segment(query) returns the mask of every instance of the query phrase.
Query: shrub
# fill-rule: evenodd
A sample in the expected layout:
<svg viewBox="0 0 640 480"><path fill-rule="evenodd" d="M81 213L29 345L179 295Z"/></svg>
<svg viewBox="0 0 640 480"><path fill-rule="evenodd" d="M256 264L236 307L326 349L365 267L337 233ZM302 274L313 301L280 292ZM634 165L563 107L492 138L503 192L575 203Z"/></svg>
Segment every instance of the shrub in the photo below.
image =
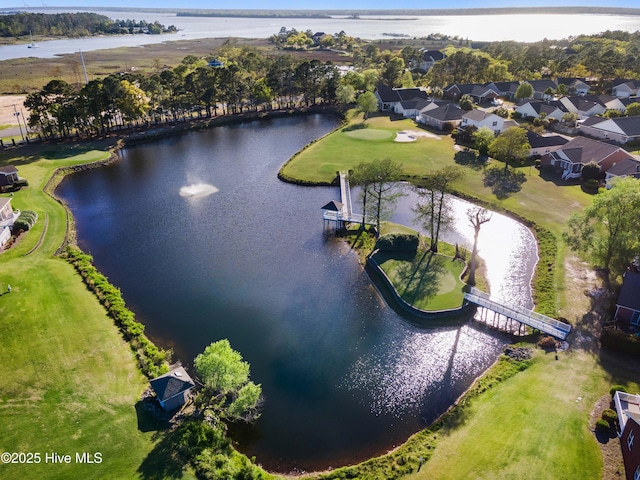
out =
<svg viewBox="0 0 640 480"><path fill-rule="evenodd" d="M14 223L13 228L13 232L16 233L22 231L26 232L30 229L31 225L27 222L23 220L19 217Z"/></svg>
<svg viewBox="0 0 640 480"><path fill-rule="evenodd" d="M611 395L613 397L616 391L621 391L619 392L627 393L627 388L621 385L615 385L613 386L612 386L609 392Z"/></svg>
<svg viewBox="0 0 640 480"><path fill-rule="evenodd" d="M599 180L595 179L588 179L590 180L586 180L583 184L583 190L588 193L597 193L600 184Z"/></svg>
<svg viewBox="0 0 640 480"><path fill-rule="evenodd" d="M598 419L596 422L595 427L596 432L609 434L611 432L611 428L608 422L602 419Z"/></svg>
<svg viewBox="0 0 640 480"><path fill-rule="evenodd" d="M376 243L376 248L382 251L411 252L416 252L419 242L418 236L414 234L400 233L393 234L389 234L381 236Z"/></svg>
<svg viewBox="0 0 640 480"><path fill-rule="evenodd" d="M368 124L364 122L360 122L362 123L355 123L343 128L341 131L343 132L347 132L357 130L364 129L368 128Z"/></svg>
<svg viewBox="0 0 640 480"><path fill-rule="evenodd" d="M548 350L554 349L557 347L557 343L555 339L550 336L546 336L544 337L538 341L538 346L541 348Z"/></svg>
<svg viewBox="0 0 640 480"><path fill-rule="evenodd" d="M601 416L602 420L606 421L612 429L615 428L615 425L618 419L616 411L612 409L608 408L603 411Z"/></svg>

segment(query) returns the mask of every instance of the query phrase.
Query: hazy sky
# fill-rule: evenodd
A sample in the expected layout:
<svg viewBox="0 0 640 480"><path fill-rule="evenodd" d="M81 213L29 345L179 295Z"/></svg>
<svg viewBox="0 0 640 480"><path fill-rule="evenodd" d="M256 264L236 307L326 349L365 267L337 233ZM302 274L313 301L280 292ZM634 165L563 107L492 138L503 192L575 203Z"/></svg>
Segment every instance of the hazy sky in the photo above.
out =
<svg viewBox="0 0 640 480"><path fill-rule="evenodd" d="M450 2L422 0L405 0L398 2L394 2L378 0L283 0L235 0L231 2L217 0L191 0L186 2L178 0L6 0L2 2L4 8L28 7L60 7L64 6L149 8L202 9L341 9L388 9L392 8L405 9L418 8L422 9L437 8L523 7L530 6L595 6L640 8L640 0L486 0L482 1L472 0L459 0L455 2Z"/></svg>

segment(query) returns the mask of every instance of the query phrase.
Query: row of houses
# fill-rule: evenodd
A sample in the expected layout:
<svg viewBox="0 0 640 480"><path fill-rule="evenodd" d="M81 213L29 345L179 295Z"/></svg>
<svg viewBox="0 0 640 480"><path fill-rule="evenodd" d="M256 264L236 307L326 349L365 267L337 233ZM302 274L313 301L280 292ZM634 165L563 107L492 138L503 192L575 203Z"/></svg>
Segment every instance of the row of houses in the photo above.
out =
<svg viewBox="0 0 640 480"><path fill-rule="evenodd" d="M531 147L530 156L541 156L541 165L556 172L565 180L580 178L583 166L589 163L599 164L609 187L613 178L627 176L640 176L640 163L635 157L611 142L625 143L632 140L640 140L640 117L629 117L609 118L590 116L577 125L583 134L596 139L579 136L571 140L559 135L540 135L528 131L528 137ZM425 91L418 88L393 89L380 85L375 91L380 110L387 111L415 119L417 123L441 130L449 128L487 127L497 135L518 124L513 121L480 109L464 111L454 101L431 99ZM609 109L626 110L626 105L622 100L611 96L577 96L554 101L527 100L516 108L523 116L534 117L543 112L550 118L560 119L568 112L590 114L602 113ZM585 104L597 105L599 109L587 110Z"/></svg>
<svg viewBox="0 0 640 480"><path fill-rule="evenodd" d="M483 84L461 84L455 83L445 87L444 92L445 97L457 101L464 94L470 95L478 104L498 97L513 99L521 82L513 81L506 82L487 82ZM532 98L539 100L547 100L552 99L558 90L564 90L568 96L584 96L589 94L591 87L583 78L558 78L552 79L530 80L526 82L532 86L533 91ZM626 99L637 97L640 93L640 80L630 79L614 79L611 85L611 96L621 99Z"/></svg>
<svg viewBox="0 0 640 480"><path fill-rule="evenodd" d="M557 99L547 100L523 99L516 106L515 111L524 117L538 118L541 116L561 120L563 115L567 113L573 113L577 115L579 119L585 119L594 116L603 114L608 111L613 110L624 114L629 104L637 102L636 98L621 99L617 97L609 95L587 95L583 96L564 96Z"/></svg>

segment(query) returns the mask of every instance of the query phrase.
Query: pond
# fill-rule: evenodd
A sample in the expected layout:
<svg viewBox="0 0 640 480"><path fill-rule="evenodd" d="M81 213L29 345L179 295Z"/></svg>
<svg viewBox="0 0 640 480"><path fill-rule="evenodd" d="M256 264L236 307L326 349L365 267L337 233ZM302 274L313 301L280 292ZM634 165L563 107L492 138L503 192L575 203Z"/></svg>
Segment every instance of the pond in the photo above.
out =
<svg viewBox="0 0 640 480"><path fill-rule="evenodd" d="M342 242L324 237L320 206L339 197L339 188L293 186L275 178L281 165L304 145L337 127L337 118L313 115L301 117L267 120L185 134L122 150L122 160L104 168L75 174L64 179L57 192L69 205L76 219L80 246L92 254L99 269L122 290L126 303L146 326L146 333L160 346L174 349L174 357L190 368L194 357L212 342L226 337L251 365L251 379L262 385L265 399L262 416L254 426L236 432L240 450L273 471L314 470L356 462L391 449L440 415L497 357L506 340L469 323L461 327L429 329L411 324L388 307L359 264L355 254ZM499 238L497 260L488 259L492 286L530 302L530 273L535 261L535 242L525 228L505 217L496 234L483 226L482 254ZM404 197L396 213L396 219L412 225L411 197ZM512 235L521 240L511 255L505 252L504 239ZM464 220L451 235L462 243L466 237ZM522 262L522 275L512 276L513 261Z"/></svg>

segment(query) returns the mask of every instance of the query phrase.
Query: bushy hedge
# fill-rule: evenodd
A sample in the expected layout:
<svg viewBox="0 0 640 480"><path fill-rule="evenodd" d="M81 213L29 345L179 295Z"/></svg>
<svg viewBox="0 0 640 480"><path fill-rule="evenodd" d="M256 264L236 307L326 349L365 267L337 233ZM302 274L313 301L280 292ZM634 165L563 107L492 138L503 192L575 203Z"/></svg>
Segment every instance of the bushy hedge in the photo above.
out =
<svg viewBox="0 0 640 480"><path fill-rule="evenodd" d="M596 432L607 434L611 433L611 428L608 422L602 419L598 419L596 422L595 427Z"/></svg>
<svg viewBox="0 0 640 480"><path fill-rule="evenodd" d="M617 352L624 353L638 357L640 357L640 339L632 335L627 334L619 330L606 329L602 331L600 342L603 348L613 350Z"/></svg>
<svg viewBox="0 0 640 480"><path fill-rule="evenodd" d="M38 217L37 213L29 210L26 210L21 212L20 216L15 220L13 227L13 231L16 232L22 231L26 232L30 230L36 222Z"/></svg>
<svg viewBox="0 0 640 480"><path fill-rule="evenodd" d="M400 252L416 252L419 244L419 239L417 235L405 233L393 233L391 234L383 235L376 241L376 248L380 250L389 252L393 251Z"/></svg>
<svg viewBox="0 0 640 480"><path fill-rule="evenodd" d="M169 371L167 363L170 359L171 351L160 349L149 340L144 334L144 325L136 321L134 313L126 307L119 289L108 282L107 277L100 273L92 263L93 258L74 247L67 247L66 252L67 260L73 265L83 278L87 286L96 296L106 309L109 316L113 319L125 338L129 343L137 358L139 367L147 377L154 378Z"/></svg>
<svg viewBox="0 0 640 480"><path fill-rule="evenodd" d="M612 409L608 408L602 412L601 418L609 424L612 429L614 428L618 419L618 417L616 411Z"/></svg>
<svg viewBox="0 0 640 480"><path fill-rule="evenodd" d="M621 391L619 392L627 393L627 389L624 386L620 385L616 385L612 386L609 392L612 397L614 396L616 391Z"/></svg>
<svg viewBox="0 0 640 480"><path fill-rule="evenodd" d="M341 132L346 132L368 128L369 126L367 123L363 122L359 123L355 123L342 128Z"/></svg>

